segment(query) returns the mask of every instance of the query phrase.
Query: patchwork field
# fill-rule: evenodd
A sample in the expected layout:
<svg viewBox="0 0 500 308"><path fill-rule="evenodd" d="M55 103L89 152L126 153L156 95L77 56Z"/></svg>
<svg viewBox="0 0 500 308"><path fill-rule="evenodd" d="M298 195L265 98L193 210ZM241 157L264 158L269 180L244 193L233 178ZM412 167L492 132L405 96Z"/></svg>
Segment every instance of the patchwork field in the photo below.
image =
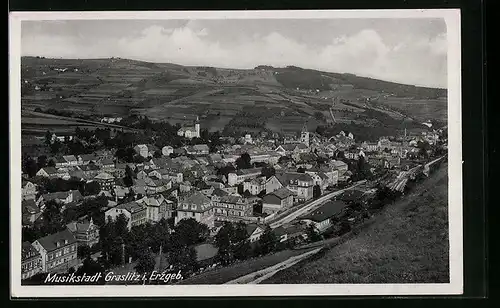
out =
<svg viewBox="0 0 500 308"><path fill-rule="evenodd" d="M261 128L277 131L299 131L304 122L314 122L311 129L318 125L331 125L333 121L329 111L331 107L337 123L364 125L368 127L385 124L386 117L398 121L413 119L417 122L432 119L442 120L446 118L446 99L437 99L447 93L442 89L431 89L397 84L346 74L336 74L291 67L282 68L262 67L247 70L184 66L166 63L151 63L117 58L105 59L49 59L33 57L22 57L22 109L28 110L53 108L86 115L103 116L109 115L124 116L131 114L145 115L154 120L161 120L173 123L189 122L197 116L207 116L206 126L211 130L221 130L228 125L240 125L234 120L243 111L266 119ZM31 124L34 120L27 120L25 124Z"/></svg>

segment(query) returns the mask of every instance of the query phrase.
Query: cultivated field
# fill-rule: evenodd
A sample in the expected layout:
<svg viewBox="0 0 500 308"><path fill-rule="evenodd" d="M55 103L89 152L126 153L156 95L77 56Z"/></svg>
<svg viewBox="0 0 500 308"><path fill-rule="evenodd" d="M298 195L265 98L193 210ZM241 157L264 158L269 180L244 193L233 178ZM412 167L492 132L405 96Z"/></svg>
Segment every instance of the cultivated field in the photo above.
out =
<svg viewBox="0 0 500 308"><path fill-rule="evenodd" d="M206 128L221 130L230 123L233 128L241 124L232 120L244 110L265 115L265 123L256 129L269 129L275 131L299 131L304 123L315 119L314 125L310 125L313 131L317 125L328 125L333 122L329 112L330 107L338 123L363 125L367 127L384 126L385 117L401 122L413 118L419 123L425 120L434 119L442 120L446 118L446 100L436 98L447 94L445 90L413 87L345 74L328 73L294 67L279 68L265 67L244 70L203 67L190 67L164 63L151 63L117 58L105 59L50 59L31 57L22 57L22 108L27 110L52 108L84 115L104 115L125 116L131 114L145 115L152 119L180 123L191 122L197 116L218 116L221 120L211 120L206 123L215 125ZM369 103L372 98L376 103ZM369 112L375 110L379 113Z"/></svg>

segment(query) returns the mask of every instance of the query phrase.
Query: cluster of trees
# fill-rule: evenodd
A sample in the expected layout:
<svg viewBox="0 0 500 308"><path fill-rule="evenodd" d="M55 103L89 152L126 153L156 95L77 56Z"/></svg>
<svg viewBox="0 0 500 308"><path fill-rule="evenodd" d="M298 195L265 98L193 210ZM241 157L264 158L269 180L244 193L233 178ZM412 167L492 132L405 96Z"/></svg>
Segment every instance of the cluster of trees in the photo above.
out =
<svg viewBox="0 0 500 308"><path fill-rule="evenodd" d="M57 192L74 190L78 190L83 196L97 195L101 190L100 184L96 181L86 182L74 177L67 180L60 178L54 178L36 177L31 180L38 185L40 194L50 193Z"/></svg>
<svg viewBox="0 0 500 308"><path fill-rule="evenodd" d="M92 218L94 223L99 226L104 225L104 214L101 210L108 204L108 200L102 196L93 198L85 199L80 205L63 209L61 204L53 200L46 202L44 211L43 211L41 219L39 219L30 227L23 228L22 233L22 240L32 242L42 237L62 231L65 229L67 224L82 217Z"/></svg>
<svg viewBox="0 0 500 308"><path fill-rule="evenodd" d="M286 246L282 245L277 237L271 228L268 225L257 242L250 242L246 224L242 222L233 223L229 222L225 222L215 237L215 244L218 248L218 252L216 258L222 265L227 265L240 260L244 260L249 258L268 254L286 248Z"/></svg>
<svg viewBox="0 0 500 308"><path fill-rule="evenodd" d="M208 226L199 223L193 219L187 219L181 220L174 228L172 219L167 220L162 218L158 223L152 224L148 223L133 227L129 232L127 228L127 219L124 215L120 215L115 221L108 220L100 230L100 239L102 251L102 263L105 268L119 265L131 258L136 261L135 269L139 272L147 272L152 271L156 263L154 256L160 252L167 255L167 262L177 270L181 270L185 272L195 271L198 266L196 253L193 246L206 240L209 234Z"/></svg>

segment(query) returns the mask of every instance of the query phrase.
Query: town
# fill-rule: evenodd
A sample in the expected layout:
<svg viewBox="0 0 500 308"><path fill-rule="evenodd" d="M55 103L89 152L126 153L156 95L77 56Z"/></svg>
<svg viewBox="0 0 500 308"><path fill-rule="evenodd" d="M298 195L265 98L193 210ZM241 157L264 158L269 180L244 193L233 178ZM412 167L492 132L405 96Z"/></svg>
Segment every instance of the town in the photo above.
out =
<svg viewBox="0 0 500 308"><path fill-rule="evenodd" d="M48 273L86 273L133 271L140 273L168 271L181 272L184 278L219 269L234 263L342 236L370 217L378 210L412 187L446 156L447 142L446 128L430 129L416 133L402 129L400 135L382 137L377 140L358 141L352 132L344 131L328 137L319 130L309 131L307 123L293 135L270 132L232 134L228 136L219 132L211 132L201 125L199 116L193 116L191 126L183 126L150 120L146 117L132 116L120 118L102 118L101 122L118 124L129 129L111 128L76 128L72 134L58 134L48 131L42 136L23 136L22 179L22 278L24 282L42 281Z"/></svg>

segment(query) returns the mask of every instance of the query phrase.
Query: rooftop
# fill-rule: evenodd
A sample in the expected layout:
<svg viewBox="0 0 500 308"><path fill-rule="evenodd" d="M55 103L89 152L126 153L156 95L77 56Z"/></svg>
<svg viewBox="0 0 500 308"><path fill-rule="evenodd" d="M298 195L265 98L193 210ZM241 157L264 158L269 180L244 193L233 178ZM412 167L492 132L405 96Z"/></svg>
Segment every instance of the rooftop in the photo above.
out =
<svg viewBox="0 0 500 308"><path fill-rule="evenodd" d="M307 215L302 216L301 218L311 220L317 222L321 222L334 216L342 212L342 210L348 205L342 201L330 201L325 204L313 212Z"/></svg>
<svg viewBox="0 0 500 308"><path fill-rule="evenodd" d="M65 229L65 230L57 233L46 236L37 240L44 249L49 252L64 246L76 243L76 239L69 229Z"/></svg>

